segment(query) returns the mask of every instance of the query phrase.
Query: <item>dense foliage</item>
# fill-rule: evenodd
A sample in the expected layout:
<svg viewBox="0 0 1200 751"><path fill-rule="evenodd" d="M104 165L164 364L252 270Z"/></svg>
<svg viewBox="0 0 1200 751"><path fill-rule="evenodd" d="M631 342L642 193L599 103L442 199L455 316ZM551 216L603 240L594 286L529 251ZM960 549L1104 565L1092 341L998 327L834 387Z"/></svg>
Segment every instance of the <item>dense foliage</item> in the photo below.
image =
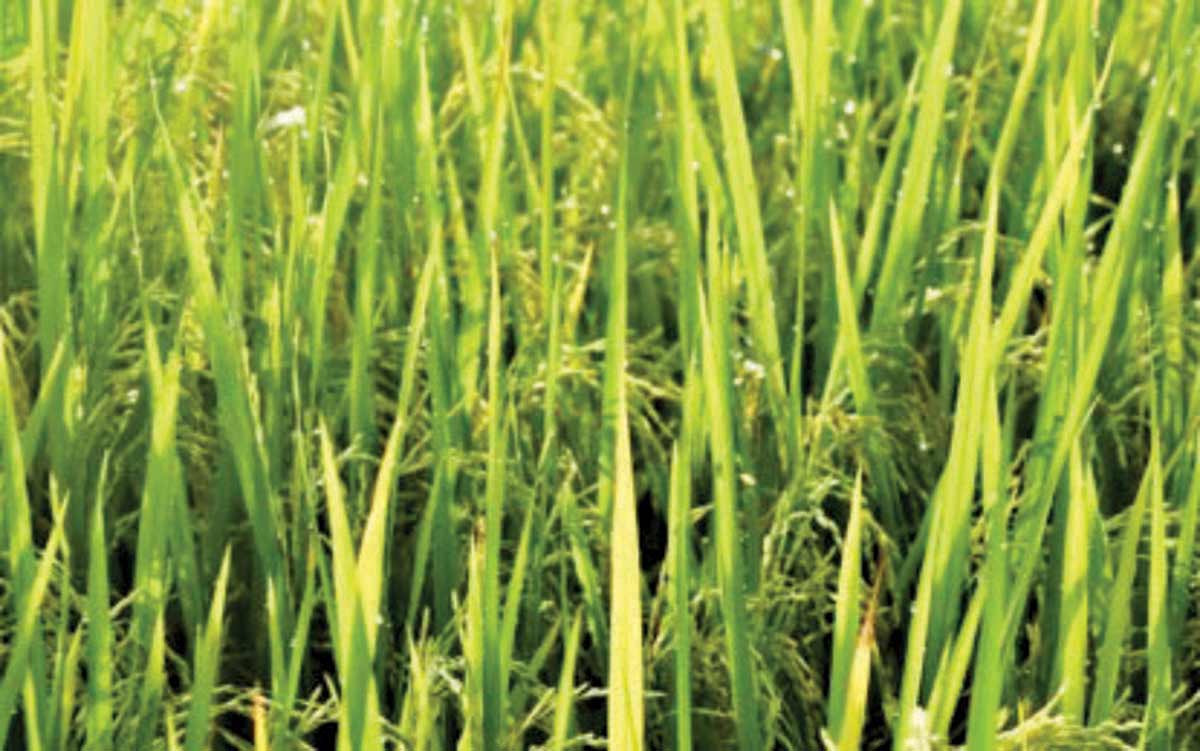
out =
<svg viewBox="0 0 1200 751"><path fill-rule="evenodd" d="M1188 749L1200 740L1196 533L1200 500L1200 188L1196 187L1200 9L1189 0L268 0L0 0L0 465L0 747L25 750L202 749L743 749Z"/></svg>

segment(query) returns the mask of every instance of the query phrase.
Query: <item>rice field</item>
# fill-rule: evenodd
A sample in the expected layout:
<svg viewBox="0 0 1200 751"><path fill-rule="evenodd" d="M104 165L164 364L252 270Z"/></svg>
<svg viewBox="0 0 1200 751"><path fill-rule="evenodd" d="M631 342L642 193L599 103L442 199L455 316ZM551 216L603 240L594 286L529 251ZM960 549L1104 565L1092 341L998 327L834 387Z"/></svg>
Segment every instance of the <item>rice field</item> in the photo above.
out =
<svg viewBox="0 0 1200 751"><path fill-rule="evenodd" d="M1200 748L1200 618L1196 536L1200 506L1200 6L1188 0L356 0L0 0L0 548L0 747L17 751L301 751L703 751L1163 751Z"/></svg>

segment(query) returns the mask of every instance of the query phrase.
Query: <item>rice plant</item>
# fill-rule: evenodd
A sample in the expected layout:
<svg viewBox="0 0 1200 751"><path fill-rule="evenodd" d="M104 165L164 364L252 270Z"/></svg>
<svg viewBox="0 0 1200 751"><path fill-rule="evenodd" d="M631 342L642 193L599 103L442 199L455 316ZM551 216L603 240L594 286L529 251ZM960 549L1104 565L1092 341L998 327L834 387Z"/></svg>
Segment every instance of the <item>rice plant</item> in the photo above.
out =
<svg viewBox="0 0 1200 751"><path fill-rule="evenodd" d="M376 750L853 751L1184 750L1200 745L1200 569L1195 565L1200 504L1200 7L1180 0L867 0L126 0L0 0L0 380L0 748L28 751Z"/></svg>

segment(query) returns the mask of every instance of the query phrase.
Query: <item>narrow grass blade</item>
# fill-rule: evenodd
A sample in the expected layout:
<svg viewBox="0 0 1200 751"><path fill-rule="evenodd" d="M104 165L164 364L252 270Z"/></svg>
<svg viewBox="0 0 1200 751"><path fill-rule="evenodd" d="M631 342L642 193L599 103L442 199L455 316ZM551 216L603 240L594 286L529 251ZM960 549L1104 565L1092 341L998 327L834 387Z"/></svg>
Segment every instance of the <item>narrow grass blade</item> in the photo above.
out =
<svg viewBox="0 0 1200 751"><path fill-rule="evenodd" d="M109 464L107 455L101 467L96 498L93 505L88 553L87 634L88 693L86 705L87 751L107 751L113 748L114 670L114 644L113 625L110 610L110 588L108 568L108 549L105 531L104 501Z"/></svg>
<svg viewBox="0 0 1200 751"><path fill-rule="evenodd" d="M377 748L380 743L379 710L373 662L361 592L363 584L378 589L379 582L359 582L359 563L355 554L342 489L328 432L322 424L320 431L321 443L321 461L326 494L326 509L330 531L332 554L332 593L329 597L336 634L335 653L342 694L339 709L338 750Z"/></svg>
<svg viewBox="0 0 1200 751"><path fill-rule="evenodd" d="M609 743L612 747L638 751L645 748L644 689L642 645L641 586L638 534L627 418L622 399L618 408L611 546L610 650L608 716Z"/></svg>
<svg viewBox="0 0 1200 751"><path fill-rule="evenodd" d="M570 630L565 639L563 660L557 692L550 748L554 751L566 751L570 729L575 695L575 668L580 638L582 619L578 611L572 619Z"/></svg>
<svg viewBox="0 0 1200 751"><path fill-rule="evenodd" d="M846 695L837 747L838 751L858 751L861 747L862 737L866 722L869 692L872 655L875 649L875 638L874 634L877 602L882 579L877 579L861 626L856 639L846 682Z"/></svg>
<svg viewBox="0 0 1200 751"><path fill-rule="evenodd" d="M1150 490L1149 549L1149 572L1147 592L1147 664L1148 684L1145 723L1141 740L1143 747L1149 751L1166 751L1172 747L1173 726L1172 713L1172 650L1167 590L1168 579L1166 511L1163 489L1164 482L1162 467L1156 462L1150 466L1152 481ZM1156 411L1152 411L1152 421L1158 418Z"/></svg>
<svg viewBox="0 0 1200 751"><path fill-rule="evenodd" d="M502 654L500 571L500 556L503 533L502 527L506 489L505 395L501 372L501 300L498 250L493 246L491 257L490 296L487 334L488 434L484 516L485 524L483 598L483 644L484 674L483 737L484 749L491 750L499 747L508 689Z"/></svg>
<svg viewBox="0 0 1200 751"><path fill-rule="evenodd" d="M1007 461L995 394L994 379L989 378L983 425L984 434L980 445L985 532L985 556L979 584L985 591L983 619L972 679L971 698L967 721L967 751L990 751L995 748L997 729L996 719L1005 682L1006 669L1003 665L1002 642L1007 604L1006 597L1008 564L1007 551L1008 504L1002 496L1003 488L1001 484Z"/></svg>
<svg viewBox="0 0 1200 751"><path fill-rule="evenodd" d="M207 623L198 639L193 670L191 703L188 714L184 747L185 751L200 751L208 746L208 739L211 732L210 710L219 667L227 587L230 565L230 553L227 549L215 583L212 602Z"/></svg>
<svg viewBox="0 0 1200 751"><path fill-rule="evenodd" d="M675 446L672 457L668 528L670 560L670 605L674 639L673 643L674 661L675 751L690 751L693 745L692 716L692 615L690 607L691 569L691 468L692 434L698 431L696 424L700 395L699 376L693 370L685 395L685 421L681 443Z"/></svg>
<svg viewBox="0 0 1200 751"><path fill-rule="evenodd" d="M832 652L832 661L827 706L827 729L839 748L857 748L849 742L861 733L861 716L858 727L844 727L848 700L852 695L849 690L860 651L859 617L861 574L862 499L862 469L857 474L851 496L850 515L843 541L835 609ZM838 267L839 287L848 285L844 268Z"/></svg>
<svg viewBox="0 0 1200 751"><path fill-rule="evenodd" d="M732 686L733 711L737 727L738 747L744 751L756 751L761 748L762 738L758 718L757 698L742 559L743 553L739 530L734 457L732 390L729 358L730 346L729 273L727 255L718 252L709 254L709 312L701 318L702 330L705 391L707 395L715 513L715 554L728 664ZM715 229L710 227L712 246L719 242Z"/></svg>
<svg viewBox="0 0 1200 751"><path fill-rule="evenodd" d="M1116 696L1118 677L1131 619L1129 604L1132 598L1137 565L1137 551L1143 532L1144 518L1149 496L1153 494L1160 461L1159 447L1154 441L1149 462L1133 505L1127 510L1118 552L1116 575L1112 587L1111 601L1101 634L1101 642L1097 652L1097 664L1088 718L1090 726L1109 721Z"/></svg>

